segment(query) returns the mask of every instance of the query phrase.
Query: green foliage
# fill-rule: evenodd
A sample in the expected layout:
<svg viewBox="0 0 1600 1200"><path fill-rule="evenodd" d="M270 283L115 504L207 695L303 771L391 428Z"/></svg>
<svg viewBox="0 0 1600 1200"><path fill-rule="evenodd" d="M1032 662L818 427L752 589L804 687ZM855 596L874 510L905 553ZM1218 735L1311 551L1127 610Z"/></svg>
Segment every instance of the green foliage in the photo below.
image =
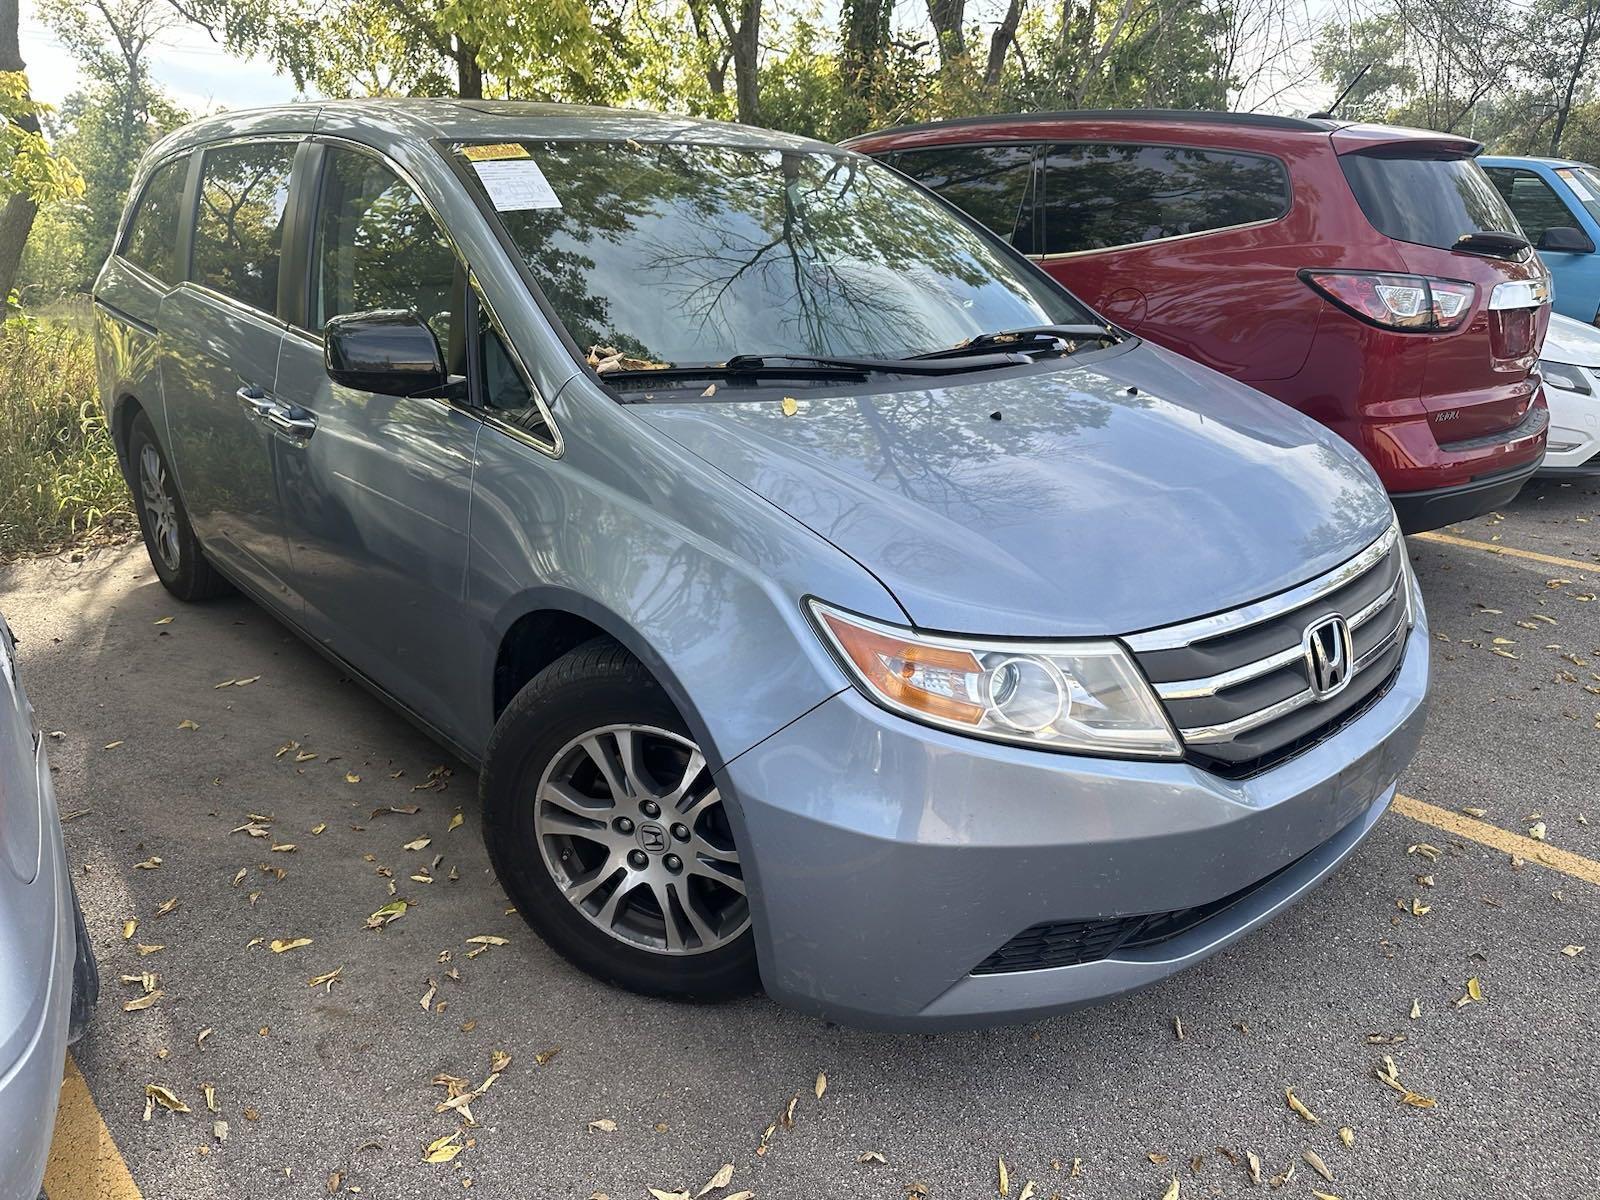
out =
<svg viewBox="0 0 1600 1200"><path fill-rule="evenodd" d="M67 321L13 315L0 325L0 560L56 549L90 535L120 532L132 526L128 490L120 471L103 415L95 399L95 359L90 336Z"/></svg>
<svg viewBox="0 0 1600 1200"><path fill-rule="evenodd" d="M20 72L0 72L0 165L0 199L21 194L41 204L82 194L83 181L72 165L54 153L37 128L40 116L50 111L48 106L36 103L29 97L26 76Z"/></svg>

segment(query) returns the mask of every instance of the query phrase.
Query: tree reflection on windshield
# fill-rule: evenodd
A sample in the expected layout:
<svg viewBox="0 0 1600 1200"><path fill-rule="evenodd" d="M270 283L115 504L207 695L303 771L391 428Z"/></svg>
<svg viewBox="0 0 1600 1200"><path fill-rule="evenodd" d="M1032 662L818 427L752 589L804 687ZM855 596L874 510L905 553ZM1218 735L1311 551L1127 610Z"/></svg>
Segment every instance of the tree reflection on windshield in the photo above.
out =
<svg viewBox="0 0 1600 1200"><path fill-rule="evenodd" d="M502 212L500 217L543 291L579 346L612 345L629 355L669 363L719 362L735 353L897 356L941 348L994 329L1085 320L1088 315L1051 282L1011 257L993 236L978 231L896 175L860 156L838 153L627 141L611 143L524 143L554 189L561 208Z"/></svg>

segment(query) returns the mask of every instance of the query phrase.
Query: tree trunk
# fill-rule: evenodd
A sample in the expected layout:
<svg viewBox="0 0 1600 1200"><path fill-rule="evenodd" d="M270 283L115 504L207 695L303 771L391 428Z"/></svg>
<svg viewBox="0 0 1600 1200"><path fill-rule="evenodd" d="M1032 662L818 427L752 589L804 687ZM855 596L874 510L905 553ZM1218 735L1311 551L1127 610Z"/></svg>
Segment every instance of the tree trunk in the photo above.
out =
<svg viewBox="0 0 1600 1200"><path fill-rule="evenodd" d="M462 99L483 99L483 71L477 60L476 47L466 43L457 37L455 41L454 57L456 62L458 78L458 96Z"/></svg>
<svg viewBox="0 0 1600 1200"><path fill-rule="evenodd" d="M935 32L935 39L942 63L946 65L965 54L964 13L965 0L926 0L929 16Z"/></svg>
<svg viewBox="0 0 1600 1200"><path fill-rule="evenodd" d="M32 227L38 206L29 196L18 194L10 197L0 211L0 305L10 296L14 287L23 250ZM19 47L19 0L0 0L0 71L22 73L25 69ZM36 116L31 111L18 119L18 125L29 133L39 133L39 124Z"/></svg>
<svg viewBox="0 0 1600 1200"><path fill-rule="evenodd" d="M986 90L991 90L999 84L1003 74L1006 57L1015 39L1025 0L1010 0L1006 13L991 37L983 83Z"/></svg>
<svg viewBox="0 0 1600 1200"><path fill-rule="evenodd" d="M893 4L891 0L844 0L841 6L841 74L846 91L858 100L870 102L874 97L879 76L879 64L888 45Z"/></svg>
<svg viewBox="0 0 1600 1200"><path fill-rule="evenodd" d="M757 125L760 119L759 92L759 41L762 0L741 0L737 28L728 28L729 46L735 78L736 119L742 124ZM727 9L722 8L726 25Z"/></svg>

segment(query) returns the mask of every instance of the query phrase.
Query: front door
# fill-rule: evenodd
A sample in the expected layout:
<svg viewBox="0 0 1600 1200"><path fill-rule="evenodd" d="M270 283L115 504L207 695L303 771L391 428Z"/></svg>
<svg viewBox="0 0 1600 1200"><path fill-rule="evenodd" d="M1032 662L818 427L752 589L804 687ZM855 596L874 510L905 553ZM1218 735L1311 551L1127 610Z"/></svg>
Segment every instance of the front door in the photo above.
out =
<svg viewBox="0 0 1600 1200"><path fill-rule="evenodd" d="M379 395L334 385L325 372L321 333L330 316L379 309L408 309L421 315L434 330L454 374L466 375L465 270L417 194L374 154L332 143L323 145L321 192L313 220L306 330L286 337L277 380L277 395L303 416L303 429L280 461L280 482L294 563L294 578L308 631L389 693L450 736L462 732L464 712L448 690L479 653L467 654L468 633L462 610L474 448L480 421L448 400Z"/></svg>
<svg viewBox="0 0 1600 1200"><path fill-rule="evenodd" d="M190 520L209 557L228 573L280 603L289 604L287 551L273 465L279 435L266 418L273 404L283 326L276 316L279 268L295 141L271 140L207 148L203 154L188 279L162 299L158 323L167 343L161 366L168 447Z"/></svg>

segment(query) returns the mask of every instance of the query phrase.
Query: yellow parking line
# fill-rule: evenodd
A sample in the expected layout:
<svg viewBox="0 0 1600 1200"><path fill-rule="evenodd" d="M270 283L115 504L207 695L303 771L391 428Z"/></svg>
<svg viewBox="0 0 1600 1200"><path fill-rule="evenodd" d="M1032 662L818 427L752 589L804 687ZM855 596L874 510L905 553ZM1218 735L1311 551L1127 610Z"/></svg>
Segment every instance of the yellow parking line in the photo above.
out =
<svg viewBox="0 0 1600 1200"><path fill-rule="evenodd" d="M1411 534L1412 539L1468 548L1498 555L1504 555L1585 572L1600 572L1600 562L1587 562L1522 549L1433 531Z"/></svg>
<svg viewBox="0 0 1600 1200"><path fill-rule="evenodd" d="M1579 855L1437 806L1397 793L1391 806L1394 810L1412 819L1500 851L1549 868L1600 887L1600 863Z"/></svg>
<svg viewBox="0 0 1600 1200"><path fill-rule="evenodd" d="M68 1056L45 1180L47 1200L142 1200L141 1194L95 1104L83 1075L70 1055Z"/></svg>

